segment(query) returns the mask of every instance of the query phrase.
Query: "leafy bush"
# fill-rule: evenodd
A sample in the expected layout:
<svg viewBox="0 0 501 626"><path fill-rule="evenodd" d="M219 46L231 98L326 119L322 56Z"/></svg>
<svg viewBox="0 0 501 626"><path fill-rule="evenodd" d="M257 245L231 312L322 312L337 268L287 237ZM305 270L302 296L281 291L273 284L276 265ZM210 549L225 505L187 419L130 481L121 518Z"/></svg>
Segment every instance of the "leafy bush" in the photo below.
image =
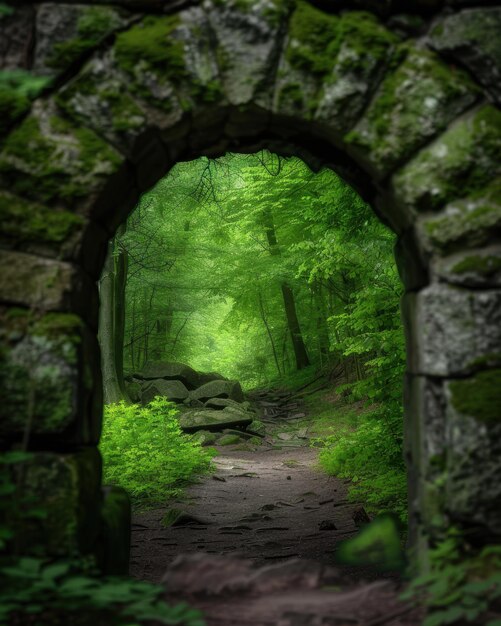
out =
<svg viewBox="0 0 501 626"><path fill-rule="evenodd" d="M470 556L461 553L458 547L464 543L458 530L450 529L448 537L441 543L429 552L430 562L430 572L414 579L409 587L403 595L403 599L420 603L424 601L428 608L429 613L422 626L444 626L448 624L483 624L487 626L501 626L501 546L486 546L478 553Z"/></svg>
<svg viewBox="0 0 501 626"><path fill-rule="evenodd" d="M0 623L15 626L56 626L70 624L77 626L136 626L142 623L152 623L185 626L203 626L204 622L200 613L184 604L169 607L161 598L164 588L152 584L123 577L104 578L82 572L67 560L50 563L38 559L26 557L18 559L14 564L0 568Z"/></svg>
<svg viewBox="0 0 501 626"><path fill-rule="evenodd" d="M203 448L191 437L182 433L176 416L178 412L174 404L161 397L157 397L145 407L136 404L128 405L123 402L106 406L100 447L104 461L104 480L109 483L118 485L126 489L136 503L151 505L177 495L183 486L196 474L208 471L211 466L210 460L215 452Z"/></svg>

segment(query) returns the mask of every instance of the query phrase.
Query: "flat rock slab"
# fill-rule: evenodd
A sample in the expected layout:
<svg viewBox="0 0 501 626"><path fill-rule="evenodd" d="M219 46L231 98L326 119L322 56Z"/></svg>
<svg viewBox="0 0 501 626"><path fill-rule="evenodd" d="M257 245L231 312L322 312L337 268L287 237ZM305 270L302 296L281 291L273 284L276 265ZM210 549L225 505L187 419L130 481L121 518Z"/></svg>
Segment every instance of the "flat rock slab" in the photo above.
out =
<svg viewBox="0 0 501 626"><path fill-rule="evenodd" d="M254 415L250 413L222 410L206 409L200 410L189 410L179 416L179 423L183 431L190 433L200 430L220 431L226 428L242 428L250 424L254 420Z"/></svg>

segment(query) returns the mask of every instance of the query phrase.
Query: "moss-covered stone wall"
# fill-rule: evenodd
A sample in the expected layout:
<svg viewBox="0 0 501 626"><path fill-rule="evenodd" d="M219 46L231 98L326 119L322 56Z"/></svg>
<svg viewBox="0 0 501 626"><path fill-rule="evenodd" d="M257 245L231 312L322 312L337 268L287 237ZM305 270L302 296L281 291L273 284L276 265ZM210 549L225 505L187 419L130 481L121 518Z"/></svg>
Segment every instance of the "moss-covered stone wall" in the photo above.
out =
<svg viewBox="0 0 501 626"><path fill-rule="evenodd" d="M405 386L406 458L409 469L411 544L420 554L452 525L463 527L474 544L501 539L501 515L499 510L501 458L501 115L501 8L472 0L416 0L407 3L367 0L147 0L3 1L0 13L0 305L0 373L4 399L1 409L0 441L4 450L27 447L37 453L21 473L24 492L49 501L48 517L23 530L27 552L70 553L75 550L95 554L110 572L125 568L128 508L122 495L100 493L100 458L96 449L101 421L101 386L96 338L97 300L95 283L101 270L107 240L145 192L179 160L263 148L300 156L313 167L330 166L357 188L399 236L397 259L406 289L402 310L407 334L408 369ZM103 544L113 527L113 551ZM120 555L120 563L113 563L112 552Z"/></svg>

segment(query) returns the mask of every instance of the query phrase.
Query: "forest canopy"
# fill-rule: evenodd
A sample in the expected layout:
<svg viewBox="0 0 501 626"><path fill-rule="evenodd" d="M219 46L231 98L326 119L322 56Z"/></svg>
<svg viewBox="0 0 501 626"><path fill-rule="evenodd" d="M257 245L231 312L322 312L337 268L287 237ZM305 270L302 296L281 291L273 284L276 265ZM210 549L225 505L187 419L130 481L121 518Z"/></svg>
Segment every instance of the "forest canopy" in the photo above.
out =
<svg viewBox="0 0 501 626"><path fill-rule="evenodd" d="M186 361L199 370L216 370L227 377L239 379L246 387L263 385L310 365L321 366L348 355L360 378L367 359L397 362L401 358L402 346L398 304L400 286L393 259L393 235L374 215L370 207L340 177L327 168L316 174L299 158L285 158L264 151L253 155L230 154L215 160L204 158L177 165L143 198L110 245L111 253L101 283L102 299L108 277L113 276L115 300L115 344L122 344L125 374L140 370L147 360ZM108 388L109 400L117 400L116 394ZM111 348L120 353L120 345Z"/></svg>

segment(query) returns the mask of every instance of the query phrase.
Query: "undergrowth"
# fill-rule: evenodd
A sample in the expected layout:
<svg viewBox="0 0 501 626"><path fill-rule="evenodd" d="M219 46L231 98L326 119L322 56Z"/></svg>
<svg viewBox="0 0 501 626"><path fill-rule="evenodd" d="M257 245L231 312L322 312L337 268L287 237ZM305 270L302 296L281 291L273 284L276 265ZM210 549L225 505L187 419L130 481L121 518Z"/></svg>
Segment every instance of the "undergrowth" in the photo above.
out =
<svg viewBox="0 0 501 626"><path fill-rule="evenodd" d="M19 490L10 467L20 468L33 462L33 454L20 451L13 451L0 454L0 561L0 625L6 626L139 626L153 623L182 626L203 626L204 622L199 612L184 604L168 606L161 597L165 591L162 587L123 576L104 577L98 572L93 557L56 559L41 558L25 553L26 548L18 531L35 520L47 518L47 509L33 498Z"/></svg>
<svg viewBox="0 0 501 626"><path fill-rule="evenodd" d="M461 548L465 543L458 529L451 528L446 539L429 551L430 571L426 574L415 578L403 595L403 599L427 605L428 613L422 626L444 626L448 624L466 624L492 626L501 626L501 546L490 545L470 555L464 553Z"/></svg>
<svg viewBox="0 0 501 626"><path fill-rule="evenodd" d="M157 397L145 407L135 404L130 405L123 402L106 405L105 410L103 430L100 447L104 463L104 482L121 486L128 492L136 506L149 506L179 495L183 487L197 474L207 472L210 468L214 451L202 448L199 442L182 432L177 419L178 412L174 404L161 397Z"/></svg>

